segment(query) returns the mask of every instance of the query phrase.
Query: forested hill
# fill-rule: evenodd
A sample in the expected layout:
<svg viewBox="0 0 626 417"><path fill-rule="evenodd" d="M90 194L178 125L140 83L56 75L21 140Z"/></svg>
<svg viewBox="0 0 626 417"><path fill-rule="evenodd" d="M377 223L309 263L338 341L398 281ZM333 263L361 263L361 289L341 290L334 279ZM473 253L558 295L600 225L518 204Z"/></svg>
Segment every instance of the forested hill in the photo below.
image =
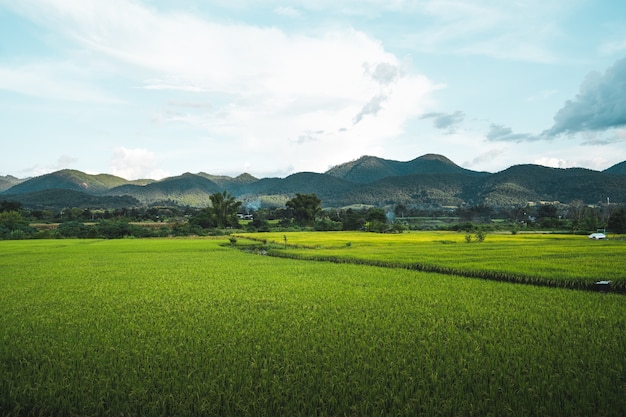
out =
<svg viewBox="0 0 626 417"><path fill-rule="evenodd" d="M626 175L626 160L622 162L617 164L609 168L602 172L616 174Z"/></svg>
<svg viewBox="0 0 626 417"><path fill-rule="evenodd" d="M371 183L388 177L412 175L461 174L465 175L478 176L488 175L488 173L472 171L463 168L457 165L444 156L432 154L428 154L410 161L404 162L389 160L371 156L364 156L356 160L336 166L327 171L326 174L353 182L358 183Z"/></svg>
<svg viewBox="0 0 626 417"><path fill-rule="evenodd" d="M13 177L0 177L0 186L6 187L0 194L0 200L19 201L26 207L48 208L69 207L104 208L117 207L121 204L144 205L163 204L201 207L210 204L209 195L226 190L238 199L256 206L280 206L297 193L307 194L314 193L321 198L325 207L340 207L360 204L382 206L397 204L419 207L461 206L465 205L518 206L537 201L581 202L588 204L604 203L609 196L612 203L626 203L626 160L602 172L580 168L559 169L536 165L517 165L496 173L479 172L463 168L441 155L428 154L406 162L402 162L367 156L334 167L324 173L301 172L282 178L257 178L245 173L236 177L218 176L205 173L188 173L156 181L148 179L132 181L106 174L92 175L76 170L63 170L33 178L21 180Z"/></svg>

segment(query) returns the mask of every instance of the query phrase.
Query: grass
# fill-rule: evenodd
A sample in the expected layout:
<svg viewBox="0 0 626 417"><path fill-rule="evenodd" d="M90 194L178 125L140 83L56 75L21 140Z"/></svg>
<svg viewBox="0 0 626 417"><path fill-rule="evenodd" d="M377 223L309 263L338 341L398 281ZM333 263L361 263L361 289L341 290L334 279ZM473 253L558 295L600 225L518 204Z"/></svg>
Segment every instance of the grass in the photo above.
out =
<svg viewBox="0 0 626 417"><path fill-rule="evenodd" d="M626 259L625 255L626 241L619 239L597 241L581 236L550 234L488 234L484 242L465 243L465 233L447 232L420 232L397 234L380 234L357 232L340 232L302 233L270 233L241 235L255 239L261 238L269 242L275 242L274 247L279 248L287 236L288 247L273 254L300 258L395 266L474 277L574 288L592 288L598 280L611 280L614 290L626 292Z"/></svg>
<svg viewBox="0 0 626 417"><path fill-rule="evenodd" d="M7 416L48 415L257 415L391 415L468 416L477 415L526 416L530 415L621 416L626 408L626 299L620 295L516 285L404 270L346 264L312 263L247 254L230 249L227 238L219 240L200 239L1 241L0 251L0 414Z"/></svg>

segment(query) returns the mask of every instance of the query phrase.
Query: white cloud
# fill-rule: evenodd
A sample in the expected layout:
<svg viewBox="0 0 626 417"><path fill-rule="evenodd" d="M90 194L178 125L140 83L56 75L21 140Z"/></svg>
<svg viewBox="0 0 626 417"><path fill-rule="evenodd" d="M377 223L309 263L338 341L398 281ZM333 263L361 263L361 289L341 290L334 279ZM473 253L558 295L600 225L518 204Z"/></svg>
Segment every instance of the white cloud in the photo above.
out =
<svg viewBox="0 0 626 417"><path fill-rule="evenodd" d="M614 54L619 53L626 50L626 39L615 40L606 42L599 47L600 53L604 55L610 55Z"/></svg>
<svg viewBox="0 0 626 417"><path fill-rule="evenodd" d="M576 162L561 159L552 157L542 157L534 160L534 164L536 164L548 167L557 168L569 168L577 166Z"/></svg>
<svg viewBox="0 0 626 417"><path fill-rule="evenodd" d="M487 151L483 152L474 158L473 160L464 162L462 165L463 166L470 169L477 166L480 167L485 165L493 161L498 159L506 150L502 148L498 148L496 149L491 149Z"/></svg>
<svg viewBox="0 0 626 417"><path fill-rule="evenodd" d="M113 150L110 169L112 174L130 180L144 178L159 179L169 176L168 172L157 168L157 161L154 153L146 149L139 148L135 149L130 149L123 147L119 147Z"/></svg>
<svg viewBox="0 0 626 417"><path fill-rule="evenodd" d="M560 59L551 46L562 36L558 25L559 21L565 13L576 7L580 0L565 1L557 0L548 2L541 0L531 0L511 2L476 0L426 0L404 5L404 12L409 13L422 23L414 30L406 33L403 37L405 47L424 52L436 54L480 55L503 60L523 61L549 63Z"/></svg>
<svg viewBox="0 0 626 417"><path fill-rule="evenodd" d="M162 12L139 3L122 0L99 1L91 0L42 0L20 2L19 11L73 41L81 56L141 87L134 90L138 93L167 95L172 94L197 94L199 101L212 102L212 107L202 112L180 111L170 108L151 111L161 128L172 122L203 130L211 146L219 145L221 152L240 155L256 170L283 169L275 164L293 160L295 150L301 155L295 169L327 168L328 160L338 155L359 156L360 152L384 149L384 142L403 132L407 121L418 116L429 106L431 92L441 87L404 66L376 40L361 32L348 27L319 30L309 34L288 33L276 28L210 21L190 14ZM116 172L129 172L130 164L115 163Z"/></svg>
<svg viewBox="0 0 626 417"><path fill-rule="evenodd" d="M78 158L68 155L62 155L57 159L56 163L44 166L35 166L31 169L34 176L38 176L46 174L64 169L70 169L74 164L78 162Z"/></svg>
<svg viewBox="0 0 626 417"><path fill-rule="evenodd" d="M0 66L0 90L4 90L31 96L44 98L78 102L86 102L116 104L123 102L109 93L92 85L89 80L88 70L79 68L74 64L66 62L47 62L43 62Z"/></svg>
<svg viewBox="0 0 626 417"><path fill-rule="evenodd" d="M301 16L301 12L295 8L290 6L279 6L274 9L274 10L276 14L284 16L291 18L297 18Z"/></svg>

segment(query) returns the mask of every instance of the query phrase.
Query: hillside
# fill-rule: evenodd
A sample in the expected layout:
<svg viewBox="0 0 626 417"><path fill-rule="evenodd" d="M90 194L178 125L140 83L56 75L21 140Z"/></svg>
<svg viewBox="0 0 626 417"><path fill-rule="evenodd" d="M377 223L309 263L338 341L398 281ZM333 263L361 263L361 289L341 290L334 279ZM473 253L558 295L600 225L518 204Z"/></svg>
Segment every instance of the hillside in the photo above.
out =
<svg viewBox="0 0 626 417"><path fill-rule="evenodd" d="M10 175L6 175L8 176L0 176L0 192L1 192L5 191L18 184L25 181L25 179L20 179Z"/></svg>
<svg viewBox="0 0 626 417"><path fill-rule="evenodd" d="M607 196L613 196L614 201L626 202L626 178L616 175L580 168L570 168L566 169L552 168L536 165L517 165L500 172L491 175L485 179L478 194L479 199L489 205L504 205L517 201L551 201L570 202L576 200L581 200L588 204L593 204L605 201Z"/></svg>
<svg viewBox="0 0 626 417"><path fill-rule="evenodd" d="M247 185L254 183L258 181L258 179L251 175L247 173L240 174L236 177L222 176L213 175L202 172L196 174L207 179L208 179L220 187L226 189L243 188Z"/></svg>
<svg viewBox="0 0 626 417"><path fill-rule="evenodd" d="M369 156L364 156L356 160L336 166L327 171L326 174L349 181L362 184L372 183L381 179L390 177L412 175L420 174L424 175L441 174L447 175L452 174L460 174L480 176L489 174L468 170L460 167L442 155L428 154L406 162L402 162L390 160Z"/></svg>
<svg viewBox="0 0 626 417"><path fill-rule="evenodd" d="M199 206L205 206L211 203L209 197L211 194L224 190L212 181L202 176L190 173L186 173L180 176L171 177L142 186L128 184L113 188L107 191L106 195L120 196L127 195L134 197L143 204L162 203L172 203L180 205Z"/></svg>
<svg viewBox="0 0 626 417"><path fill-rule="evenodd" d="M96 208L117 209L139 206L140 202L136 199L128 195L118 196L99 196L90 194L80 191L65 189L51 189L27 193L8 195L6 199L19 202L25 207L37 210L48 210L59 211L65 208L74 207L86 209ZM0 195L0 201L6 197Z"/></svg>
<svg viewBox="0 0 626 417"><path fill-rule="evenodd" d="M18 184L12 187L7 191L12 194L21 194L53 189L61 189L81 191L91 194L96 194L104 192L114 187L132 183L122 178L108 174L91 175L80 171L65 169L33 178ZM152 180L141 180L138 184L144 184Z"/></svg>
<svg viewBox="0 0 626 417"><path fill-rule="evenodd" d="M210 205L210 194L226 190L249 206L281 206L297 193L315 193L321 198L325 207L340 207L356 204L382 206L402 203L408 206L425 207L460 206L466 205L519 206L538 201L558 201L564 203L579 201L589 204L604 202L608 196L615 203L626 203L626 162L618 164L602 172L580 168L560 169L531 164L517 165L496 173L478 172L462 168L443 156L428 154L406 162L402 162L367 156L332 168L325 173L302 172L293 174L285 178L256 178L248 174L242 174L236 177L216 176L202 172L197 174L187 173L157 181L151 180L130 181L107 174L92 175L74 170L63 170L26 180L0 177L15 184L0 193L0 199L21 201L26 207L38 207L62 203L67 207L105 207L123 200L90 199L86 197L129 197L126 203L133 205L167 204L199 207Z"/></svg>
<svg viewBox="0 0 626 417"><path fill-rule="evenodd" d="M602 172L613 174L626 175L626 160L622 162L617 164L609 168Z"/></svg>

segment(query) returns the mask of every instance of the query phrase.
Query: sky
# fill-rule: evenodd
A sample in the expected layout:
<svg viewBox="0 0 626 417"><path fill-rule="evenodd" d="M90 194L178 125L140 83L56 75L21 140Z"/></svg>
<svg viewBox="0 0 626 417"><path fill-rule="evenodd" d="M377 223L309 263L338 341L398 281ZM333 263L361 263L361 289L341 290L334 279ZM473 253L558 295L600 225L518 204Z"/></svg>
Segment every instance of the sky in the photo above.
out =
<svg viewBox="0 0 626 417"><path fill-rule="evenodd" d="M280 0L0 0L0 174L26 178L68 168L93 174L108 173L128 179L147 178L159 179L188 172L235 176L245 172L257 177L284 177L296 172L319 172L366 155L405 162L428 153L442 154L464 168L495 173L517 164L538 164L558 168L582 167L601 171L626 159L626 2L619 0Z"/></svg>

